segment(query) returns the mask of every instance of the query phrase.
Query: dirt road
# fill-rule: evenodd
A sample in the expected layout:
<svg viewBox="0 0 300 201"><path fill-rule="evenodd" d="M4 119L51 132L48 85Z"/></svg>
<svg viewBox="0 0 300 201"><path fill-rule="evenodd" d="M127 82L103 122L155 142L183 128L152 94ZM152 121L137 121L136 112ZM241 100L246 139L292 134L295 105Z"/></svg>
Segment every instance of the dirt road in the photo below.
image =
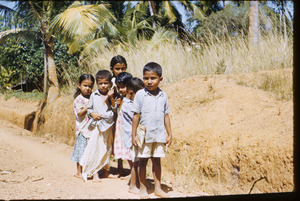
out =
<svg viewBox="0 0 300 201"><path fill-rule="evenodd" d="M102 179L102 183L94 183L91 181L86 182L73 176L76 171L74 162L70 161L70 156L72 151L72 147L68 145L56 142L52 142L40 137L32 136L31 132L22 129L0 118L0 199L92 199L135 199L140 197L134 194L128 193L128 179ZM162 187L172 197L184 197L184 194L174 191L171 184L164 184L163 182ZM151 198L157 198L153 193L153 180L148 180L149 192ZM111 167L112 169L116 167L116 163L112 162Z"/></svg>

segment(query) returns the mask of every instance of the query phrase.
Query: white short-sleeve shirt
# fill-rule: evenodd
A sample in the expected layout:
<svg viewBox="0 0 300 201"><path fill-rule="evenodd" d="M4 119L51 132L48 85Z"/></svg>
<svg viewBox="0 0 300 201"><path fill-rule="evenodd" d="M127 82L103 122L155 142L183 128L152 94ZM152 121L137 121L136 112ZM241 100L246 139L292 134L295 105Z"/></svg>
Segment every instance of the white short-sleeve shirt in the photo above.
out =
<svg viewBox="0 0 300 201"><path fill-rule="evenodd" d="M166 136L164 120L165 115L169 113L170 111L168 104L168 99L166 93L159 88L159 92L155 97L145 88L138 91L135 96L133 104L133 112L140 114L140 119L139 124L146 126L145 143L150 143L155 142L166 143Z"/></svg>

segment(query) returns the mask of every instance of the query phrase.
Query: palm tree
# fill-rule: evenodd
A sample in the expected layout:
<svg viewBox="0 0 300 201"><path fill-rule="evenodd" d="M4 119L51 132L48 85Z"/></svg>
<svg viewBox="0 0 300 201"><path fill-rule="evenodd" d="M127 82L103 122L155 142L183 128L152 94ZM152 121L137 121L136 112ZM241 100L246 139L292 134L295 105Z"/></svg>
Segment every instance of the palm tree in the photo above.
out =
<svg viewBox="0 0 300 201"><path fill-rule="evenodd" d="M110 14L103 5L83 5L79 2L75 2L66 10L62 12L66 6L70 5L72 2L58 1L19 1L16 6L16 11L19 17L23 19L23 26L28 28L26 29L17 29L9 30L0 33L0 43L5 42L5 38L16 35L21 36L25 36L29 34L37 34L43 42L45 50L45 75L48 79L49 89L45 91L47 92L47 104L52 102L59 96L59 85L56 71L57 67L54 58L54 41L61 32L64 36L66 41L74 41L69 44L69 50L73 51L75 40L82 38L84 38L86 42L96 30L99 24L107 19ZM47 69L48 71L48 76L46 76Z"/></svg>
<svg viewBox="0 0 300 201"><path fill-rule="evenodd" d="M154 31L150 23L153 19L151 17L147 16L146 10L147 6L147 2L142 1L133 7L132 8L132 3L128 2L126 10L121 26L118 27L120 31L123 35L124 36L123 40L125 41L129 41L130 43L134 45L137 39L144 37L149 40L154 32Z"/></svg>
<svg viewBox="0 0 300 201"><path fill-rule="evenodd" d="M249 4L250 4L249 19L249 47L251 48L255 48L258 42L259 38L259 26L258 9L258 1L250 1Z"/></svg>
<svg viewBox="0 0 300 201"><path fill-rule="evenodd" d="M102 4L96 5L83 5L77 1L71 5L63 12L55 16L50 27L52 30L56 30L56 32L63 36L63 42L67 43L69 50L69 54L80 52L79 57L80 58L91 53L92 51L96 51L105 46L108 42L107 38L102 34L105 32L109 35L114 36L118 34L117 28L111 23L110 19L115 20L115 18L112 14L107 8L107 5Z"/></svg>

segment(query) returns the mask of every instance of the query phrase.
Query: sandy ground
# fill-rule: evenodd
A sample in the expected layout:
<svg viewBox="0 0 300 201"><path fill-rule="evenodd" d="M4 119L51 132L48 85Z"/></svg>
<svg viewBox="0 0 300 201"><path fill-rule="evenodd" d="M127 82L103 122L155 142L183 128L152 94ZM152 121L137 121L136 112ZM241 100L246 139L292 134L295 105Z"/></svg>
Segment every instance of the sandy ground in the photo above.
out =
<svg viewBox="0 0 300 201"><path fill-rule="evenodd" d="M100 183L95 183L91 181L86 182L73 176L76 172L74 163L69 159L72 151L72 147L68 145L56 142L51 142L43 138L32 136L31 132L22 129L4 120L0 120L0 199L138 199L139 195L128 193L128 178L122 179L113 179L103 178ZM170 197L182 197L186 195L173 190L171 184L162 183L163 191L169 192ZM148 179L147 183L149 190L150 198L157 198L153 193L153 180ZM111 162L111 170L116 169L116 163ZM125 171L126 166L124 161Z"/></svg>
<svg viewBox="0 0 300 201"><path fill-rule="evenodd" d="M293 143L293 101L278 101L273 94L254 87L249 87L236 84L241 80L246 83L256 83L264 81L264 77L277 73L292 76L292 69L276 71L270 71L248 74L241 76L228 75L208 76L196 76L181 80L168 86L161 87L168 95L171 112L171 119L173 135L173 142L162 162L163 169L162 178L163 189L172 197L237 194L259 193L290 192L294 190ZM23 129L24 116L37 109L38 102L31 102L21 101L13 98L6 101L0 98L0 199L75 199L94 198L121 199L138 198L140 196L128 193L128 180L114 179L103 179L101 183L85 182L72 176L76 173L75 163L71 162L70 158L75 138L74 131L74 113L72 107L73 97L69 95L59 97L54 103L46 106L40 119L40 126L35 134ZM150 197L154 198L151 165L149 161L147 174ZM116 163L112 161L112 173L116 168ZM126 161L123 167L128 168Z"/></svg>

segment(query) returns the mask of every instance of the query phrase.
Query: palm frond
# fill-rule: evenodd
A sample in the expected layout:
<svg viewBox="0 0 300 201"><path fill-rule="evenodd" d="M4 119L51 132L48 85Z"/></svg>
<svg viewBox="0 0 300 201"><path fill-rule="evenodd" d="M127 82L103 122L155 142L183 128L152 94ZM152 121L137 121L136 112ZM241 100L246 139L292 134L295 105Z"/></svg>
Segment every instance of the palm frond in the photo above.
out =
<svg viewBox="0 0 300 201"><path fill-rule="evenodd" d="M161 44L165 42L171 42L173 43L177 38L177 33L174 32L161 27L159 27L155 32L150 41L150 43L152 47L150 48L156 47Z"/></svg>
<svg viewBox="0 0 300 201"><path fill-rule="evenodd" d="M119 35L120 33L116 27L107 19L104 23L104 29L105 33L106 33L110 36L111 36L115 37Z"/></svg>
<svg viewBox="0 0 300 201"><path fill-rule="evenodd" d="M170 24L176 21L176 17L173 11L173 7L171 6L170 1L163 1L163 4L162 2L164 9L165 7L165 16L169 18L170 19L169 22Z"/></svg>
<svg viewBox="0 0 300 201"><path fill-rule="evenodd" d="M116 20L115 16L111 13L107 7L109 5L104 4L100 4L94 7L97 9L96 16L98 19L98 23L102 23L108 20L108 19L112 19L112 20L116 21Z"/></svg>
<svg viewBox="0 0 300 201"><path fill-rule="evenodd" d="M55 30L58 32L60 32L70 38L80 37L84 37L86 35L93 34L98 26L97 21L96 15L98 11L97 6L93 5L88 5L82 6L80 2L74 2L70 7L63 12L57 15L50 26L50 29Z"/></svg>
<svg viewBox="0 0 300 201"><path fill-rule="evenodd" d="M205 17L202 12L200 8L195 5L196 4L191 3L191 6L193 10L194 15L194 19L200 20L199 21L204 19Z"/></svg>
<svg viewBox="0 0 300 201"><path fill-rule="evenodd" d="M93 52L97 52L103 48L108 44L108 42L107 38L103 37L103 38L96 39L92 41L85 46L84 47L81 53L80 54L79 58L81 59L85 56L92 54Z"/></svg>
<svg viewBox="0 0 300 201"><path fill-rule="evenodd" d="M71 55L75 53L80 50L81 47L80 42L79 40L72 40L72 42L69 42L67 46L68 46L69 55Z"/></svg>
<svg viewBox="0 0 300 201"><path fill-rule="evenodd" d="M13 37L18 39L23 38L30 38L33 34L37 34L36 33L30 30L25 29L21 29L17 28L19 29L12 29L0 32L0 45L5 43L6 39L9 37Z"/></svg>

